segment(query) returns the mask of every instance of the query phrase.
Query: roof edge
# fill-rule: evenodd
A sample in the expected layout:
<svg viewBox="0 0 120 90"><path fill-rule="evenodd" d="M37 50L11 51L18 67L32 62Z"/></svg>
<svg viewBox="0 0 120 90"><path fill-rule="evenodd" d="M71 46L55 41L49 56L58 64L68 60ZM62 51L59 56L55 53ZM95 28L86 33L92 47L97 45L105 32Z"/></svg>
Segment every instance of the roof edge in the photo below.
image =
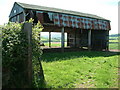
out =
<svg viewBox="0 0 120 90"><path fill-rule="evenodd" d="M43 8L51 9L51 10L41 10L41 11L54 12L56 13L70 14L70 15L75 15L75 16L82 16L82 17L95 18L95 19L99 19L99 20L107 20L107 21L112 22L109 20L94 14L83 13L78 11L73 11L73 10L59 9L60 8L46 7L46 6L34 5L34 4L26 4L27 3L15 2L14 4L17 4L23 8L25 9L40 10L36 8L36 9L33 8L28 8L24 6L24 5L31 5L31 6L43 7ZM86 16L85 15L77 15L81 13L81 14L86 14ZM67 12L72 12L72 13L67 13ZM78 13L78 14L73 14L73 13ZM54 10L58 10L58 11L54 11ZM60 11L64 11L64 12L60 12ZM90 17L89 15L91 15ZM24 4L24 5L21 4ZM65 12L66 12L66 13ZM87 15L88 15L88 16Z"/></svg>

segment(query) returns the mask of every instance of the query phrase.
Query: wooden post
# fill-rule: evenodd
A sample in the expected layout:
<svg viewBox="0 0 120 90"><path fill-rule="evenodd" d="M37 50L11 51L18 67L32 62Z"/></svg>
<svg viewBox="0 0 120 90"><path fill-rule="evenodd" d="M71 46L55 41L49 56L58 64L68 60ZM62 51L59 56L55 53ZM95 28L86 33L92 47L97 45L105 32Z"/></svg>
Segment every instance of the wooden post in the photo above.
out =
<svg viewBox="0 0 120 90"><path fill-rule="evenodd" d="M68 36L69 38L69 33L67 33L67 46L69 46L69 39Z"/></svg>
<svg viewBox="0 0 120 90"><path fill-rule="evenodd" d="M64 52L64 27L62 27L61 32L61 51Z"/></svg>
<svg viewBox="0 0 120 90"><path fill-rule="evenodd" d="M49 46L51 49L51 32L49 32Z"/></svg>
<svg viewBox="0 0 120 90"><path fill-rule="evenodd" d="M91 51L91 30L88 30L88 50Z"/></svg>
<svg viewBox="0 0 120 90"><path fill-rule="evenodd" d="M106 36L106 42L107 40L106 47L106 51L109 51L109 30L105 32L107 33Z"/></svg>
<svg viewBox="0 0 120 90"><path fill-rule="evenodd" d="M80 30L79 41L79 45L81 49L82 47L81 43L82 41L82 34L83 32L81 28Z"/></svg>
<svg viewBox="0 0 120 90"><path fill-rule="evenodd" d="M23 22L27 21L26 20L25 9L23 12L23 19L24 21Z"/></svg>
<svg viewBox="0 0 120 90"><path fill-rule="evenodd" d="M32 45L31 47L32 39L32 23L24 23L22 31L26 34L26 39L28 40L28 44L27 57L25 62L26 64L26 74L25 72L27 80L26 82L28 82L25 84L28 84L24 86L26 87L29 87L29 89L32 85Z"/></svg>
<svg viewBox="0 0 120 90"><path fill-rule="evenodd" d="M75 40L74 44L75 44L74 46L76 47L76 30L75 31Z"/></svg>

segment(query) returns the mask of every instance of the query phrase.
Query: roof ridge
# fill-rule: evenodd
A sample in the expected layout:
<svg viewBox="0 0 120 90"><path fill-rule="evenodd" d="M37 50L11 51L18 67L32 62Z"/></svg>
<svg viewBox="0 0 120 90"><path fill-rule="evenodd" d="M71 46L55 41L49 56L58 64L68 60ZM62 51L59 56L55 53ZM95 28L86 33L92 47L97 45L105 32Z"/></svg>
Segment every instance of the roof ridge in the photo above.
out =
<svg viewBox="0 0 120 90"><path fill-rule="evenodd" d="M28 9L34 9L39 10L46 11L50 12L48 11L60 13L69 14L80 16L91 18L101 19L104 20L108 20L104 18L96 15L94 14L90 14L77 11L69 10L57 8L44 6L39 5L29 4L18 2L14 2L16 3L22 7Z"/></svg>

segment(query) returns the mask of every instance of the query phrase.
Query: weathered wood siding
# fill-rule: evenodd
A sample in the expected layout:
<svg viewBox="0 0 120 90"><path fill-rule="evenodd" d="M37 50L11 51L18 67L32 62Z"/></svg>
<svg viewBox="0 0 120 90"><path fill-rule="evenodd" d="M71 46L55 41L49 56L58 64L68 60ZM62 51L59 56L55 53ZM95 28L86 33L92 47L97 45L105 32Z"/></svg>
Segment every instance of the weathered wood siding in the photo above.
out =
<svg viewBox="0 0 120 90"><path fill-rule="evenodd" d="M22 13L24 11L22 7L21 7L17 4L15 3L13 7L9 16L10 18L13 17L18 14Z"/></svg>
<svg viewBox="0 0 120 90"><path fill-rule="evenodd" d="M77 28L75 32L75 29L73 32L69 32L67 36L68 38L68 46L73 47L88 47L88 30L77 30ZM108 33L108 31L104 30L91 30L91 49L96 49L94 50L102 49L106 49L107 48L107 44L108 40L107 41L108 37L107 39Z"/></svg>
<svg viewBox="0 0 120 90"><path fill-rule="evenodd" d="M24 16L25 18L23 11L24 13L24 9L22 7L15 3L13 7L9 16L9 21L14 22L23 22L24 20Z"/></svg>

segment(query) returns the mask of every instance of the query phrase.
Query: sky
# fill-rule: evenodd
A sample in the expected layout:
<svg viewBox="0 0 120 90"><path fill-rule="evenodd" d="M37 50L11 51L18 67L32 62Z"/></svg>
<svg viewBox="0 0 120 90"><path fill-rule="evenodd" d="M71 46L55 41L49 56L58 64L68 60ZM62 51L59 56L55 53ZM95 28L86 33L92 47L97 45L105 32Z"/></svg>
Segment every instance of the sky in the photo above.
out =
<svg viewBox="0 0 120 90"><path fill-rule="evenodd" d="M8 22L10 12L13 6L14 2L19 2L24 3L37 5L51 7L63 9L75 11L86 13L97 15L107 19L111 21L111 27L110 34L117 34L118 32L118 4L119 0L0 0L0 12L1 10L0 17L0 25L4 25L3 24Z"/></svg>

